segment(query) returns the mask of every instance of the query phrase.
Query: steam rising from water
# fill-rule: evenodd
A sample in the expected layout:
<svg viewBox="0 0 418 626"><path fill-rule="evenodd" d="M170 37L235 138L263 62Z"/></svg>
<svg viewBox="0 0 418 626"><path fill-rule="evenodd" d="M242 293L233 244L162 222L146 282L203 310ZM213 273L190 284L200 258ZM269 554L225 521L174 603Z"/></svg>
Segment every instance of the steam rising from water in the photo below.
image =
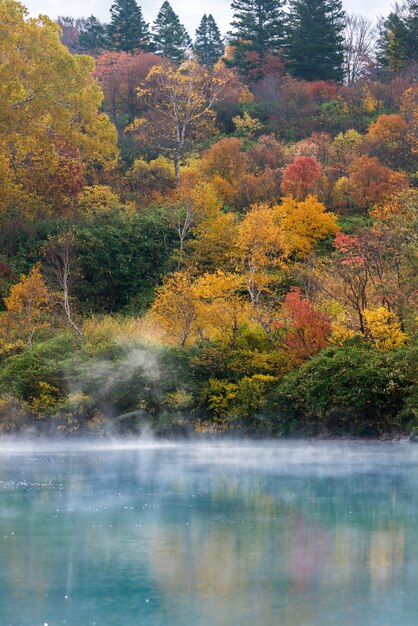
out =
<svg viewBox="0 0 418 626"><path fill-rule="evenodd" d="M150 432L139 438L107 438L94 441L88 439L66 440L58 440L3 437L0 441L0 455L60 455L97 452L104 455L118 452L138 452L138 457L146 453L163 451L172 453L171 475L176 471L183 473L185 463L204 466L208 464L231 469L245 468L263 472L267 471L280 474L306 473L345 474L364 472L372 468L380 467L385 471L389 472L407 464L414 466L418 465L418 446L406 440L398 442L311 441L268 440L254 441L243 439L217 441L203 440L174 441L155 439Z"/></svg>

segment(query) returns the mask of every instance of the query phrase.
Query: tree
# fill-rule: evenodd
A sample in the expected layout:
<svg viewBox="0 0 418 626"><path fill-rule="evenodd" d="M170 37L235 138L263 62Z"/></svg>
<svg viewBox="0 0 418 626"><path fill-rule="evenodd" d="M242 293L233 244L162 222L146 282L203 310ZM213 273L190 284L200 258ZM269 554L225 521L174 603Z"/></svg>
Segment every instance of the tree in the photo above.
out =
<svg viewBox="0 0 418 626"><path fill-rule="evenodd" d="M174 162L176 179L180 180L180 163L192 141L205 136L213 127L215 104L226 97L233 77L223 66L217 65L213 70L200 66L194 62L186 62L177 68L166 61L163 65L152 67L144 83L137 89L141 104L147 108L144 116L135 120L131 128L141 140L170 155Z"/></svg>
<svg viewBox="0 0 418 626"><path fill-rule="evenodd" d="M408 125L408 129L407 138L413 155L418 154L418 86L414 85L405 91L401 99L401 112Z"/></svg>
<svg viewBox="0 0 418 626"><path fill-rule="evenodd" d="M227 344L234 344L240 327L244 323L248 321L250 317L248 303L245 298L244 283L243 277L238 274L218 270L214 273L206 273L194 282L193 289L196 300L196 307L198 318L198 324L206 338L213 340L218 339Z"/></svg>
<svg viewBox="0 0 418 626"><path fill-rule="evenodd" d="M376 255L379 262L374 264L379 268L379 292L384 297L377 301L396 313L405 328L410 324L414 327L416 322L416 317L414 304L418 287L418 243L416 234L418 230L418 190L413 188L401 190L395 188L392 194L386 198L384 203L375 207L372 214L376 224L368 237L369 245L375 240L377 233L381 255Z"/></svg>
<svg viewBox="0 0 418 626"><path fill-rule="evenodd" d="M401 115L397 114L382 115L374 122L369 125L366 140L370 148L371 155L378 157L381 162L392 167L399 168L408 164L408 148L407 141L408 125ZM411 163L412 169L415 165L415 159L411 159Z"/></svg>
<svg viewBox="0 0 418 626"><path fill-rule="evenodd" d="M74 269L76 250L76 241L73 233L68 232L49 239L44 251L46 256L54 283L60 294L60 298L66 319L72 330L83 340L83 333L81 328L75 321L72 312L70 289L74 280Z"/></svg>
<svg viewBox="0 0 418 626"><path fill-rule="evenodd" d="M37 330L48 327L47 315L50 310L52 300L52 296L41 274L39 264L33 267L28 275L21 275L19 283L12 287L9 295L5 300L7 314L13 319L15 326L14 330L20 336L25 336L29 347L32 347L33 336Z"/></svg>
<svg viewBox="0 0 418 626"><path fill-rule="evenodd" d="M85 174L113 167L117 160L116 131L105 114L100 112L103 95L99 86L92 76L95 61L87 55L72 55L59 39L59 27L47 18L29 18L25 9L13 0L0 0L0 56L2 60L0 72L0 210L9 207L31 214L52 211L63 213L71 209L72 202L82 186Z"/></svg>
<svg viewBox="0 0 418 626"><path fill-rule="evenodd" d="M389 14L387 18L382 20L379 25L379 38L377 44L377 58L381 66L392 72L396 72L400 70L408 64L418 61L418 3L413 0L408 0L400 4L396 4L393 11Z"/></svg>
<svg viewBox="0 0 418 626"><path fill-rule="evenodd" d="M317 242L337 233L337 218L333 213L327 212L325 207L316 197L311 195L302 201L297 201L292 198L283 198L281 205L275 207L276 218L279 222L284 235L284 240L289 253L300 258L306 258L314 248Z"/></svg>
<svg viewBox="0 0 418 626"><path fill-rule="evenodd" d="M283 310L285 334L285 344L290 353L293 365L299 365L308 358L316 354L327 345L327 341L331 331L331 325L329 319L322 313L316 309L312 302L302 296L300 288L294 286L286 296L283 305Z"/></svg>
<svg viewBox="0 0 418 626"><path fill-rule="evenodd" d="M275 209L266 204L255 205L246 214L239 227L237 242L238 246L238 264L245 277L245 282L256 319L263 329L273 348L277 348L275 336L274 320L277 316L275 298L270 297L270 286L273 278L274 271L283 265L289 253L282 228L277 218Z"/></svg>
<svg viewBox="0 0 418 626"><path fill-rule="evenodd" d="M169 216L165 210L154 207L150 210L143 209L140 213L121 209L92 213L79 225L73 228L77 244L78 255L79 279L74 282L73 292L78 301L81 310L89 312L116 312L129 309L135 311L140 311L147 307L152 299L155 286L160 283L164 274L173 268L172 257L177 242L174 229L170 228Z"/></svg>
<svg viewBox="0 0 418 626"><path fill-rule="evenodd" d="M114 0L110 10L111 16L111 21L108 27L108 36L110 44L115 50L126 52L133 52L140 49L144 50L148 49L149 39L149 28L143 18L141 7L137 4L136 0Z"/></svg>
<svg viewBox="0 0 418 626"><path fill-rule="evenodd" d="M342 8L342 0L291 0L289 6L289 13L286 50L286 55L292 75L298 78L309 80L333 80L341 82L343 78L344 48L344 39L345 13Z"/></svg>
<svg viewBox="0 0 418 626"><path fill-rule="evenodd" d="M367 72L372 62L372 58L374 43L374 35L375 27L371 20L361 15L347 15L345 25L345 41L344 45L345 53L344 69L345 79L348 85L352 85L367 76Z"/></svg>
<svg viewBox="0 0 418 626"><path fill-rule="evenodd" d="M165 0L160 9L152 29L152 38L153 50L158 54L166 58L170 59L173 63L178 64L184 60L187 52L191 45L191 40L185 28L180 22L178 15L174 12L169 2Z"/></svg>
<svg viewBox="0 0 418 626"><path fill-rule="evenodd" d="M175 187L176 183L173 164L162 156L149 162L137 158L128 173L129 189L134 192L135 196L142 207L154 204L162 204L170 193Z"/></svg>
<svg viewBox="0 0 418 626"><path fill-rule="evenodd" d="M372 228L362 229L355 235L338 233L334 240L335 254L323 262L327 271L319 273L317 286L320 292L325 293L332 300L351 310L351 328L366 336L367 327L364 312L375 307L387 309L393 317L398 317L404 325L412 311L411 305L416 291L416 240L412 234L416 229L416 208L410 194L405 193L394 199L394 213L389 208L382 213Z"/></svg>
<svg viewBox="0 0 418 626"><path fill-rule="evenodd" d="M292 257L306 258L318 242L337 232L336 217L331 213L327 213L323 204L319 203L315 196L309 196L304 202L298 202L290 198L285 198L281 204L272 206L265 204L254 205L246 214L239 226L237 241L238 246L237 255L238 266L245 276L247 289L258 320L273 345L275 345L274 330L277 317L277 293L271 287L282 270L287 268Z"/></svg>
<svg viewBox="0 0 418 626"><path fill-rule="evenodd" d="M282 189L285 195L291 196L297 200L304 200L308 194L315 193L320 179L322 175L322 168L315 158L304 156L298 156L295 161L287 166L284 171L282 181Z"/></svg>
<svg viewBox="0 0 418 626"><path fill-rule="evenodd" d="M62 43L68 48L71 53L79 53L81 48L79 39L82 31L85 26L85 20L82 18L77 19L70 16L58 16L56 21L61 30L60 37Z"/></svg>
<svg viewBox="0 0 418 626"><path fill-rule="evenodd" d="M201 171L205 179L209 181L219 197L227 205L231 206L235 204L237 188L238 183L246 173L248 164L245 152L242 150L243 144L241 140L237 138L230 137L222 139L214 144L203 154L201 162Z"/></svg>
<svg viewBox="0 0 418 626"><path fill-rule="evenodd" d="M137 96L137 88L146 78L152 67L160 63L160 59L156 54L141 52L133 53L109 51L105 51L96 60L95 74L104 92L103 108L120 131L133 121L140 111L140 103Z"/></svg>
<svg viewBox="0 0 418 626"><path fill-rule="evenodd" d="M197 320L196 301L192 285L192 276L186 271L176 273L171 276L167 277L163 285L156 290L156 297L150 309L150 318L165 335L168 340L175 341L183 350L196 331L195 325Z"/></svg>
<svg viewBox="0 0 418 626"><path fill-rule="evenodd" d="M270 405L274 416L281 415L293 420L299 430L304 428L313 433L324 433L324 429L335 432L359 436L379 436L392 428L396 433L414 414L414 394L416 375L417 348L405 348L394 351L367 350L360 346L345 346L339 349L331 348L324 350L286 376L273 391Z"/></svg>
<svg viewBox="0 0 418 626"><path fill-rule="evenodd" d="M363 141L363 136L357 131L353 129L349 129L344 133L339 133L334 139L331 148L331 155L339 165L345 168L356 158L358 158L364 152Z"/></svg>
<svg viewBox="0 0 418 626"><path fill-rule="evenodd" d="M370 293L369 287L371 279L366 260L365 250L359 237L338 233L334 240L335 254L328 272L328 281L320 278L319 289L332 299L351 309L357 319L356 329L365 334L365 323L363 313L368 304Z"/></svg>
<svg viewBox="0 0 418 626"><path fill-rule="evenodd" d="M391 13L380 25L380 34L378 42L378 60L382 66L386 67L392 71L396 72L404 66L406 62L406 55L405 44L407 36L407 31L405 23L397 13Z"/></svg>
<svg viewBox="0 0 418 626"><path fill-rule="evenodd" d="M271 53L279 53L284 44L285 17L283 9L284 0L233 0L231 6L233 13L233 18L231 24L232 29L229 33L229 42L233 50L232 65L237 66L244 75L248 75L248 72L255 72L256 77L260 77L259 70L265 59Z"/></svg>
<svg viewBox="0 0 418 626"><path fill-rule="evenodd" d="M78 40L78 44L81 50L84 50L96 54L105 48L107 44L107 27L98 20L95 16L92 15L86 19L80 32Z"/></svg>
<svg viewBox="0 0 418 626"><path fill-rule="evenodd" d="M101 213L110 213L123 207L123 203L117 194L109 186L103 185L93 185L91 186L85 186L78 196L77 199L77 205L78 213L83 217L90 217L95 214L99 215Z"/></svg>
<svg viewBox="0 0 418 626"><path fill-rule="evenodd" d="M395 171L383 165L377 157L362 156L352 161L348 169L349 175L347 183L349 192L356 207L363 209L369 208L375 204L383 201L392 188L396 185L401 189L407 187L408 183L404 174Z"/></svg>
<svg viewBox="0 0 418 626"><path fill-rule="evenodd" d="M366 335L373 346L379 350L393 350L405 344L407 336L402 330L400 322L394 314L389 311L386 307L382 306L374 310L363 310L363 316L365 321Z"/></svg>
<svg viewBox="0 0 418 626"><path fill-rule="evenodd" d="M284 143L278 140L272 135L262 135L254 145L250 147L246 154L250 160L250 169L254 171L262 171L268 168L273 171L279 170L286 164L286 147Z"/></svg>
<svg viewBox="0 0 418 626"><path fill-rule="evenodd" d="M229 270L234 268L238 222L236 214L231 212L223 212L222 207L222 202L214 191L212 185L205 183L200 183L189 193L189 201L185 203L187 207L191 203L193 207L193 221L191 225L191 231L193 238L189 243L189 249L191 250L190 261L191 266L199 270L214 271L222 268Z"/></svg>
<svg viewBox="0 0 418 626"><path fill-rule="evenodd" d="M197 56L198 61L203 64L209 66L213 66L224 53L225 46L219 29L212 15L208 15L204 14L199 26L196 31L195 41L193 47L193 49Z"/></svg>

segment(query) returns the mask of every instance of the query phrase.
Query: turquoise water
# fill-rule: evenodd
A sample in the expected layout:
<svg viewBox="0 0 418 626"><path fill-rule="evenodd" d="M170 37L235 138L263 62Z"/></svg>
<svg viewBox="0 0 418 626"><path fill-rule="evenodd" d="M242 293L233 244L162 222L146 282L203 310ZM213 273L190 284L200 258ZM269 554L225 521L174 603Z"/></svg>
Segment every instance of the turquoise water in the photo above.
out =
<svg viewBox="0 0 418 626"><path fill-rule="evenodd" d="M418 626L418 447L408 443L378 444L327 443L189 444L126 443L95 447L78 443L64 447L33 446L7 442L0 445L0 626L15 626L251 626Z"/></svg>

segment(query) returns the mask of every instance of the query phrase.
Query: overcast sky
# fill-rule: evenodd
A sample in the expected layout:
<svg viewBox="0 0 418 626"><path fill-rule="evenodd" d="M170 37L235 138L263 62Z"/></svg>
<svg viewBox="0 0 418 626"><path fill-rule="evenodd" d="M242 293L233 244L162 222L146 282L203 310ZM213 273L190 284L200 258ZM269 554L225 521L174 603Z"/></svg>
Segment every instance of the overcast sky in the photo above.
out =
<svg viewBox="0 0 418 626"><path fill-rule="evenodd" d="M43 13L55 19L59 15L71 15L77 17L86 17L92 14L104 21L109 21L109 8L113 0L22 0L32 15ZM192 36L204 12L212 13L220 28L223 33L227 32L231 15L230 10L230 0L212 0L207 4L192 0L171 0L171 4L174 10L179 14L181 20L185 25ZM344 4L347 11L351 13L361 13L372 18L387 13L393 3L393 0L345 0ZM163 0L142 0L141 4L145 19L149 22L153 21Z"/></svg>

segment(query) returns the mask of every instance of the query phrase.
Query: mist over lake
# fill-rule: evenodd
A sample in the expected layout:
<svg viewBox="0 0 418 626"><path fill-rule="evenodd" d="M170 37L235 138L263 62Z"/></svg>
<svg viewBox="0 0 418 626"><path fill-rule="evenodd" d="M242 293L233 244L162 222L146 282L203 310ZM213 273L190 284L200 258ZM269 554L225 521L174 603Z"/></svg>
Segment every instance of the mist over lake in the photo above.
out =
<svg viewBox="0 0 418 626"><path fill-rule="evenodd" d="M6 440L0 445L0 623L5 626L58 626L108 626L145 624L152 626L273 625L289 626L374 625L413 626L418 612L418 550L416 546L418 510L418 448L407 442L388 443L276 442L225 442L177 443L131 440L95 443L78 441L67 444Z"/></svg>

